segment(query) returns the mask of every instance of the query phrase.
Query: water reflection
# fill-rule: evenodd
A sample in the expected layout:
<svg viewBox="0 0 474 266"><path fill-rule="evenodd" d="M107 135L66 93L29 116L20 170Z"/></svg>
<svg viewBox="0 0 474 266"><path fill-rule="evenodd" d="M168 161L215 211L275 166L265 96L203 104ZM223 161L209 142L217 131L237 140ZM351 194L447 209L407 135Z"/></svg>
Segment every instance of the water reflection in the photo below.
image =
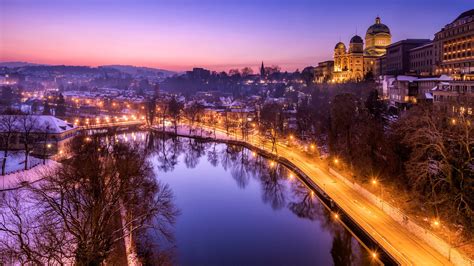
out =
<svg viewBox="0 0 474 266"><path fill-rule="evenodd" d="M332 218L330 213L321 205L316 196L285 167L256 154L252 151L238 146L207 142L184 138L167 138L157 133L135 133L147 156L158 171L157 176L169 184L175 193L183 217L178 217L177 236L177 246L173 245L166 246L166 254L176 256L174 263L182 265L189 264L229 264L316 265L366 265L374 263L366 251L339 222ZM234 188L223 181L221 172L233 178ZM204 233L196 229L208 228L212 225L212 229L220 232L219 236L210 232ZM160 245L161 241L154 238L146 238L151 246ZM114 136L121 141L132 141L133 137L126 135ZM251 201L254 196L261 197L260 202ZM246 193L236 194L235 186ZM255 235L246 237L251 230L256 230ZM216 171L221 178L210 177ZM200 201L205 206L197 206ZM250 212L255 217L247 217ZM276 245L277 240L284 243ZM252 207L256 212L249 211ZM202 211L196 212L196 207ZM265 231L273 233L268 235ZM269 206L272 212L268 212Z"/></svg>

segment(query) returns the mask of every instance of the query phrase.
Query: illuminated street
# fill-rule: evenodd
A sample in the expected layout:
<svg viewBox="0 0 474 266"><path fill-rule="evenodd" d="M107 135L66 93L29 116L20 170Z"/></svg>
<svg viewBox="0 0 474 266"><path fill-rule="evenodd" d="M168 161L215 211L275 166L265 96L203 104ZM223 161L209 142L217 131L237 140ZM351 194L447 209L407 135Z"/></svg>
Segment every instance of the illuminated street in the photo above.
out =
<svg viewBox="0 0 474 266"><path fill-rule="evenodd" d="M349 215L357 221L359 225L365 229L372 237L403 265L452 265L447 259L421 240L417 238L412 234L402 227L385 213L371 203L361 195L346 185L328 172L327 167L318 159L313 159L304 154L300 150L290 148L285 145L278 144L278 155L284 157L289 160L306 174L336 202ZM248 142L256 147L271 151L271 146L268 142L257 140L251 137ZM222 135L227 133L222 129L218 129ZM238 135L233 135L231 139L239 139ZM376 257L377 251L373 251Z"/></svg>

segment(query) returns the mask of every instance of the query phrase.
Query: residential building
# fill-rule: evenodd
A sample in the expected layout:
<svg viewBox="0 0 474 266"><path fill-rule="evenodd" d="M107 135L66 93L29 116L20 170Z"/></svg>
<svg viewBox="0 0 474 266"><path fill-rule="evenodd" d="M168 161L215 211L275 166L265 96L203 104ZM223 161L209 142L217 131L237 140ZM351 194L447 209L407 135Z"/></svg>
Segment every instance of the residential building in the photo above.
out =
<svg viewBox="0 0 474 266"><path fill-rule="evenodd" d="M420 78L415 76L398 75L400 76L383 76L379 81L379 91L383 98L389 100L389 104L400 109L407 107L412 104L415 104L421 101L428 102L432 102L434 98L433 95L433 90L441 84L446 84L453 81L451 77L444 75L437 77L424 77Z"/></svg>
<svg viewBox="0 0 474 266"><path fill-rule="evenodd" d="M439 83L432 91L433 97L433 101L436 107L454 114L461 114L470 116L474 115L474 81L456 80L451 80L453 81Z"/></svg>

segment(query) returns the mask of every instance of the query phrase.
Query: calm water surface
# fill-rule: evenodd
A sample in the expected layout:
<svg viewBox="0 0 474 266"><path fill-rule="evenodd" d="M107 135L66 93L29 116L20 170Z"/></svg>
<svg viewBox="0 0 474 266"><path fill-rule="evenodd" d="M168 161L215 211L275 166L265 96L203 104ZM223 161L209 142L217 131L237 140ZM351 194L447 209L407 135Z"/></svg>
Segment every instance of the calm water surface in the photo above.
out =
<svg viewBox="0 0 474 266"><path fill-rule="evenodd" d="M152 240L163 249L172 252L173 264L180 265L364 265L371 264L370 256L342 225L336 222L307 187L287 169L260 156L245 148L215 143L204 143L185 138L171 139L164 139L147 135L139 138L146 146L146 151L160 181L169 185L174 195L174 203L180 212L173 230L174 240L170 242L159 238Z"/></svg>

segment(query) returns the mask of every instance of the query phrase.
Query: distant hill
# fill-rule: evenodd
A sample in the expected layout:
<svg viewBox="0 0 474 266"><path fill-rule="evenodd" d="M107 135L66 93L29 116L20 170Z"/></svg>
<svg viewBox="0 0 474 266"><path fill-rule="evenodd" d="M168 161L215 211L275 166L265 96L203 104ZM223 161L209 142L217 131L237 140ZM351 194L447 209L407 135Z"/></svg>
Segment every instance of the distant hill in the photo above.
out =
<svg viewBox="0 0 474 266"><path fill-rule="evenodd" d="M171 76L177 73L172 71L167 70L154 68L144 67L140 67L128 65L103 65L102 68L110 68L115 69L133 76L140 76L159 75L165 77Z"/></svg>
<svg viewBox="0 0 474 266"><path fill-rule="evenodd" d="M140 67L128 65L105 65L97 67L82 66L60 65L52 65L38 64L26 62L0 62L0 67L4 67L13 69L17 69L17 71L25 73L30 73L40 71L56 72L65 73L89 73L102 72L104 71L108 73L123 73L135 77L149 78L158 77L164 78L172 76L178 73L177 72L161 69L145 67Z"/></svg>
<svg viewBox="0 0 474 266"><path fill-rule="evenodd" d="M38 64L26 62L14 61L16 62L0 62L0 67L14 68L30 66L36 66L45 65L43 64Z"/></svg>

